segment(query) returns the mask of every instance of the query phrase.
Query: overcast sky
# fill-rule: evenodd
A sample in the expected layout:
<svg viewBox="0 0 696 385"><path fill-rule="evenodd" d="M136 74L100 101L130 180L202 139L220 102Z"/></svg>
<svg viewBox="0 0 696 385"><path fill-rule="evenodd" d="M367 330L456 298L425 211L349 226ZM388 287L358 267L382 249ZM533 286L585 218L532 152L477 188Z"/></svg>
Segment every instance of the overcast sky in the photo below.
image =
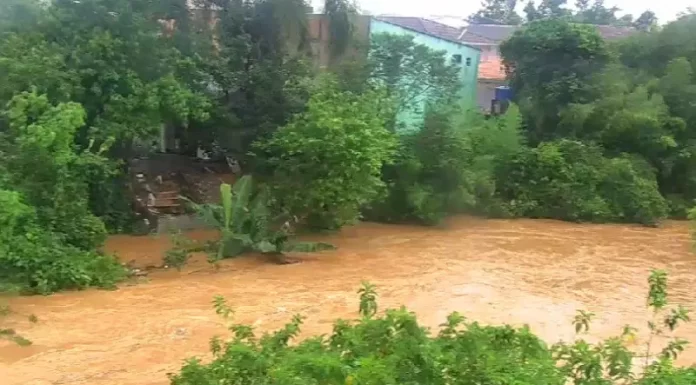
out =
<svg viewBox="0 0 696 385"><path fill-rule="evenodd" d="M407 16L451 16L466 17L480 9L480 0L372 0L357 0L361 9L368 11L372 14L387 14ZM696 0L604 0L607 7L615 5L622 10L619 14L630 13L636 17L644 11L649 9L656 13L662 23L675 19L678 13L686 10L689 6L696 7ZM321 11L324 0L310 0L316 11ZM521 13L526 1L519 0L517 11ZM567 4L573 4L575 0L569 0Z"/></svg>

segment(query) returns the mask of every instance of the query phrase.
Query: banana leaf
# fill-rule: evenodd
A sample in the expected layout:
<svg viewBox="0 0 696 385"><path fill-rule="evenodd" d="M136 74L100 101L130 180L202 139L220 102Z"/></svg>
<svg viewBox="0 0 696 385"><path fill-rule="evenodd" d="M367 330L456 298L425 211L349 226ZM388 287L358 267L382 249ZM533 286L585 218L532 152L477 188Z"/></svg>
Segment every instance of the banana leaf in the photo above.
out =
<svg viewBox="0 0 696 385"><path fill-rule="evenodd" d="M179 197L184 200L187 206L194 211L199 218L206 224L214 227L219 229L224 226L223 219L223 210L222 206L215 204L198 204L185 197Z"/></svg>
<svg viewBox="0 0 696 385"><path fill-rule="evenodd" d="M232 186L223 183L221 186L222 201L225 212L225 229L231 230L237 233L242 233L248 216L248 211L249 203L252 191L252 181L251 176L246 175L241 178Z"/></svg>
<svg viewBox="0 0 696 385"><path fill-rule="evenodd" d="M245 234L238 234L227 231L223 231L222 238L218 252L218 259L235 257L250 249L253 243L250 237Z"/></svg>

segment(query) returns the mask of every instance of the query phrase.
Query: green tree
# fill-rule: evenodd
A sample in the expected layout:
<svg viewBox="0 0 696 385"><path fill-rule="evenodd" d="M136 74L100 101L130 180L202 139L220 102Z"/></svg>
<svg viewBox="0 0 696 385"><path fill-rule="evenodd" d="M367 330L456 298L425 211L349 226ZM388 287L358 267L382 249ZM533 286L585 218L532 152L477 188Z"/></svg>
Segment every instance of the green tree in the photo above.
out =
<svg viewBox="0 0 696 385"><path fill-rule="evenodd" d="M201 0L200 8L214 10L217 20L211 33L217 47L203 46L199 54L202 58L200 66L210 79L205 88L210 91L216 106L211 120L194 124L190 129L196 133L190 137L195 144L210 148L218 145L224 152L244 160L254 141L268 137L281 126L285 125L293 115L302 111L309 96L306 86L311 75L305 57L309 50L306 9L306 4L300 0L277 0L231 1Z"/></svg>
<svg viewBox="0 0 696 385"><path fill-rule="evenodd" d="M386 113L391 106L384 103L384 94L377 91L369 91L361 95L338 91L334 80L325 80L317 85L305 112L294 117L289 124L279 130L268 140L258 144L259 155L271 171L272 196L285 211L300 218L302 222L317 228L337 228L358 219L360 207L383 192L384 185L379 176L383 165L391 161L396 144L396 137L385 128Z"/></svg>
<svg viewBox="0 0 696 385"><path fill-rule="evenodd" d="M324 12L328 17L329 21L330 45L332 59L336 60L346 52L352 41L354 28L352 19L357 15L357 8L355 4L348 0L325 0L324 5Z"/></svg>
<svg viewBox="0 0 696 385"><path fill-rule="evenodd" d="M4 114L9 127L0 138L0 153L2 157L0 164L0 194L3 208L0 217L4 218L0 253L0 283L15 285L30 292L47 293L57 290L93 286L112 285L123 276L123 270L115 260L93 253L103 243L106 233L104 224L89 211L88 183L90 176L110 169L109 161L103 155L107 147L77 150L74 145L76 133L83 126L86 114L80 105L73 102L51 105L46 95L23 93L13 98Z"/></svg>
<svg viewBox="0 0 696 385"><path fill-rule="evenodd" d="M633 26L637 29L643 31L649 31L654 29L658 24L658 19L655 13L651 11L645 11L634 21Z"/></svg>
<svg viewBox="0 0 696 385"><path fill-rule="evenodd" d="M528 23L535 21L540 20L542 17L541 13L540 13L532 0L529 0L522 11L525 13L525 18Z"/></svg>
<svg viewBox="0 0 696 385"><path fill-rule="evenodd" d="M551 218L567 220L604 222L609 221L641 223L647 225L654 225L667 216L667 205L658 188L654 172L633 159L626 157L610 159L604 157L602 149L595 145L564 139L559 141L542 143L536 148L517 153L510 161L498 166L498 180L504 181L499 190L499 195L512 215L537 218Z"/></svg>
<svg viewBox="0 0 696 385"><path fill-rule="evenodd" d="M469 17L469 23L488 24L516 25L521 24L522 19L515 11L517 0L484 0L481 4L481 9Z"/></svg>
<svg viewBox="0 0 696 385"><path fill-rule="evenodd" d="M393 100L396 106L394 115L405 112L424 112L419 110L423 101L435 105L448 105L455 102L460 88L459 75L459 68L447 59L443 52L437 51L421 44L415 43L413 37L406 35L384 34L371 36L372 45L369 56L370 82L374 87L383 88L387 91L387 96Z"/></svg>
<svg viewBox="0 0 696 385"><path fill-rule="evenodd" d="M515 153L523 149L523 140L520 128L520 115L516 106L511 106L505 115L490 120L472 112L449 114L443 111L431 110L426 116L423 127L418 132L401 135L401 145L394 164L384 168L383 177L389 188L389 194L373 202L365 215L370 219L389 222L418 222L432 225L451 215L463 213L501 214L496 195L495 169L498 164L505 162Z"/></svg>
<svg viewBox="0 0 696 385"><path fill-rule="evenodd" d="M567 0L541 0L537 8L537 11L542 18L561 18L568 17L573 13L565 7L567 4Z"/></svg>
<svg viewBox="0 0 696 385"><path fill-rule="evenodd" d="M503 60L509 75L511 85L524 116L529 136L533 142L559 137L557 130L561 110L572 103L581 103L591 100L594 91L590 84L592 77L604 69L612 59L606 43L593 27L554 19L535 22L515 34L501 45Z"/></svg>
<svg viewBox="0 0 696 385"><path fill-rule="evenodd" d="M596 25L614 25L619 23L619 20L615 14L620 10L618 7L614 7L606 8L604 0L594 0L591 6L588 1L580 1L582 4L582 8L578 7L578 11L573 18L579 22Z"/></svg>
<svg viewBox="0 0 696 385"><path fill-rule="evenodd" d="M208 117L209 99L181 80L181 68L186 66L186 60L175 48L172 40L167 37L158 21L165 14L158 4L144 0L128 1L93 0L78 2L59 0L41 5L30 20L33 24L21 26L16 21L0 41L0 103L4 105L16 94L33 90L47 96L51 103L70 102L80 103L85 112L84 122L74 137L75 143L81 150L109 143L109 158L122 160L132 156L134 145L139 143L149 144L158 137L163 123L185 126L190 120L204 120ZM117 228L124 225L123 220L130 208L124 181L113 183L114 174L91 175L89 194L91 210ZM113 163L113 170L125 171L121 165Z"/></svg>

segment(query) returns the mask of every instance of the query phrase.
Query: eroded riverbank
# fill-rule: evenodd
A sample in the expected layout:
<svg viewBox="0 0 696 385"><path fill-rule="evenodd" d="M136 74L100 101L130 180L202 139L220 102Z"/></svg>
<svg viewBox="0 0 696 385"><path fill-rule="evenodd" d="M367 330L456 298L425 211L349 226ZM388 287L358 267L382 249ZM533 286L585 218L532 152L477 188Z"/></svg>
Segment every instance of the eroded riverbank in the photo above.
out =
<svg viewBox="0 0 696 385"><path fill-rule="evenodd" d="M505 221L458 218L442 229L362 224L326 238L340 248L335 251L301 257L304 263L278 266L253 257L224 262L218 272L199 259L182 271L162 271L151 274L147 283L121 287L116 291L89 291L57 294L47 297L25 297L11 300L12 309L25 314L36 314L41 321L35 325L17 317L12 325L35 343L27 349L0 342L0 377L6 385L72 384L97 385L167 385L166 373L176 371L186 357L207 354L209 337L225 333L221 322L211 309L211 298L218 293L226 297L237 312L236 320L253 324L263 330L279 327L296 312L308 316L303 329L306 334L328 333L335 318L354 318L357 308L357 289L362 279L377 284L382 308L406 304L426 325L435 327L454 309L475 320L487 323L529 324L533 330L548 341L572 338L573 332L570 322L577 308L596 312L591 334L592 339L619 334L624 324L631 324L644 331L648 314L645 310L646 278L651 268L665 268L669 271L672 301L696 310L696 261L686 223L669 222L659 229L614 225L581 225L550 221L528 220ZM124 259L145 266L160 263L167 239L116 237L107 245ZM683 326L678 335L696 342L696 324ZM696 347L689 347L678 363L696 364Z"/></svg>

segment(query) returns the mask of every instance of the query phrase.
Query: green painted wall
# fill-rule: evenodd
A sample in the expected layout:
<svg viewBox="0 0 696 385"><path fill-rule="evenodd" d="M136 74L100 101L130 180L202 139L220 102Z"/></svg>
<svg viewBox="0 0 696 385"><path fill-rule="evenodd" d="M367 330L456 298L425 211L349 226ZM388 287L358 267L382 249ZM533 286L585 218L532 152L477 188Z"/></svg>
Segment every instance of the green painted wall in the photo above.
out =
<svg viewBox="0 0 696 385"><path fill-rule="evenodd" d="M466 108L476 108L477 104L477 100L478 70L481 52L476 48L423 34L389 23L373 18L370 23L370 35L383 33L400 34L405 34L413 36L416 43L425 45L433 49L446 52L448 59L452 59L454 55L461 55L463 61L457 66L460 66L460 105ZM419 129L422 124L424 116L424 108L426 104L426 100L420 100L421 107L418 112L408 112L400 113L397 117L398 122L403 124L407 130Z"/></svg>

